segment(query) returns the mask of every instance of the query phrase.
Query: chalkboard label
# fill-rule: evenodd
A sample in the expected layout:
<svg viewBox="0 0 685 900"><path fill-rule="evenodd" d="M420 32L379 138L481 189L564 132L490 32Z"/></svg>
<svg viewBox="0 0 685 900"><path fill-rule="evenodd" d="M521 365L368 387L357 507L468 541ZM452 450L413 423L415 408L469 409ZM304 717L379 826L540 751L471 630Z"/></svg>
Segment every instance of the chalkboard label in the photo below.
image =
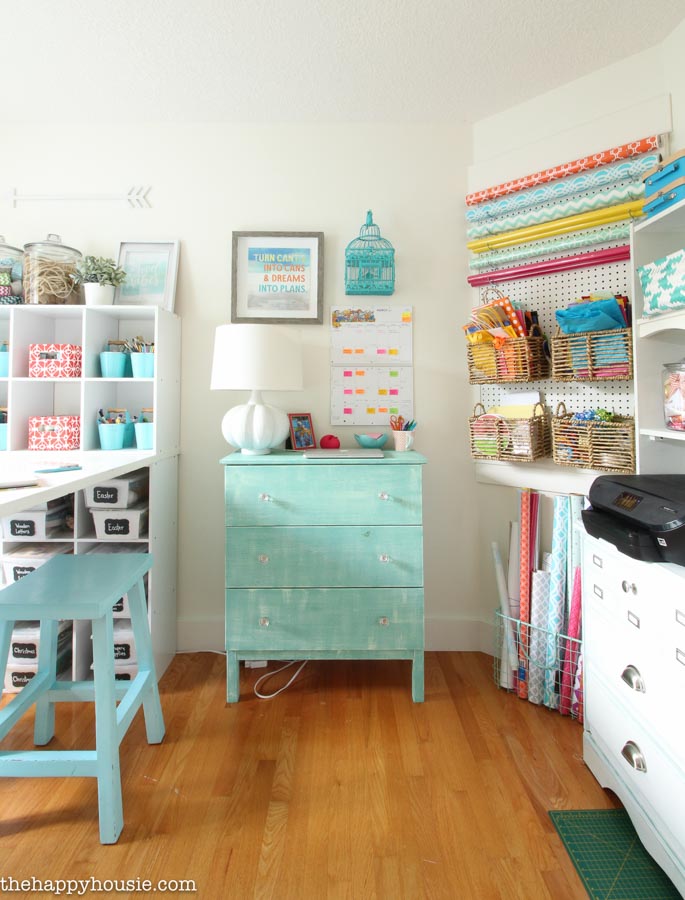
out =
<svg viewBox="0 0 685 900"><path fill-rule="evenodd" d="M106 486L95 486L93 493L94 502L113 505L117 503L118 499L118 488Z"/></svg>
<svg viewBox="0 0 685 900"><path fill-rule="evenodd" d="M124 597L121 597L114 605L112 609L114 613L115 612L119 612L123 611L124 605Z"/></svg>
<svg viewBox="0 0 685 900"><path fill-rule="evenodd" d="M127 672L126 673L122 672L117 672L119 673L115 673L115 680L124 681L131 681L131 674Z"/></svg>
<svg viewBox="0 0 685 900"><path fill-rule="evenodd" d="M35 570L35 567L25 566L15 566L12 568L14 581L17 581L24 577Z"/></svg>
<svg viewBox="0 0 685 900"><path fill-rule="evenodd" d="M37 645L34 643L18 643L12 642L12 654L15 659L37 659Z"/></svg>
<svg viewBox="0 0 685 900"><path fill-rule="evenodd" d="M31 520L12 519L10 525L10 532L12 537L33 537L36 533L35 522Z"/></svg>
<svg viewBox="0 0 685 900"><path fill-rule="evenodd" d="M129 644L118 644L114 643L114 654L115 660L129 660L131 653L131 648Z"/></svg>
<svg viewBox="0 0 685 900"><path fill-rule="evenodd" d="M35 672L17 672L13 671L11 674L11 683L13 688L23 688L34 676Z"/></svg>
<svg viewBox="0 0 685 900"><path fill-rule="evenodd" d="M126 535L130 533L130 523L128 519L106 519L104 521L104 533L107 535Z"/></svg>

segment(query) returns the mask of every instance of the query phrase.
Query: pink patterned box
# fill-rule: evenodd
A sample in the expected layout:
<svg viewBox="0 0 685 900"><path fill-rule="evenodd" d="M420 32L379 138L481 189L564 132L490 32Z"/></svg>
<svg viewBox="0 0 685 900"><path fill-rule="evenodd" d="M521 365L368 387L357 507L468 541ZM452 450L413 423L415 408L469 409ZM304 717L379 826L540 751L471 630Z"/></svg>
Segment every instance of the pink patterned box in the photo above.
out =
<svg viewBox="0 0 685 900"><path fill-rule="evenodd" d="M68 415L70 416L41 416L29 417L28 424L29 429L28 450L64 450L79 449L80 443L80 416Z"/></svg>
<svg viewBox="0 0 685 900"><path fill-rule="evenodd" d="M43 343L43 344L29 344L29 377L65 377L80 378L82 370L82 349L79 345L67 344Z"/></svg>

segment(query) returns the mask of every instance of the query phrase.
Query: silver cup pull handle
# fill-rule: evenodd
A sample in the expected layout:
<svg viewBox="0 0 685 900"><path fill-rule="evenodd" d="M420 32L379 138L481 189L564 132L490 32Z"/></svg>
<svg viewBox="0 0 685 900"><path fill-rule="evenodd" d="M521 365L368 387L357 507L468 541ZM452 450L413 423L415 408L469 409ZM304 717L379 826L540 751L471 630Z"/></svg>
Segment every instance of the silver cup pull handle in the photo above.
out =
<svg viewBox="0 0 685 900"><path fill-rule="evenodd" d="M626 666L621 675L621 679L633 690L637 692L646 693L645 682L637 668L631 664L631 665Z"/></svg>
<svg viewBox="0 0 685 900"><path fill-rule="evenodd" d="M622 749L621 753L625 760L637 771L645 773L647 772L646 760L638 745L632 741L628 741Z"/></svg>

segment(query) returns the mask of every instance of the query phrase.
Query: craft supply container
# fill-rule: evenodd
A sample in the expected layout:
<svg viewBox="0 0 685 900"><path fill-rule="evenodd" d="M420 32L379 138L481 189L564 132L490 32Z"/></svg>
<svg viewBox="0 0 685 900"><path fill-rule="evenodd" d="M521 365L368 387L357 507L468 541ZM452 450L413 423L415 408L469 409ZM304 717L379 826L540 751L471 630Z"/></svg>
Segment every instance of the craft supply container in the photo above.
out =
<svg viewBox="0 0 685 900"><path fill-rule="evenodd" d="M666 426L671 429L685 432L685 359L678 362L664 365L662 371L664 403L664 416Z"/></svg>
<svg viewBox="0 0 685 900"><path fill-rule="evenodd" d="M6 243L4 236L0 234L0 304L24 304L23 285L23 251Z"/></svg>
<svg viewBox="0 0 685 900"><path fill-rule="evenodd" d="M80 251L62 244L59 235L49 234L46 240L24 245L23 262L23 283L25 302L32 304L83 304L83 293L81 287L76 281L78 262L83 258Z"/></svg>

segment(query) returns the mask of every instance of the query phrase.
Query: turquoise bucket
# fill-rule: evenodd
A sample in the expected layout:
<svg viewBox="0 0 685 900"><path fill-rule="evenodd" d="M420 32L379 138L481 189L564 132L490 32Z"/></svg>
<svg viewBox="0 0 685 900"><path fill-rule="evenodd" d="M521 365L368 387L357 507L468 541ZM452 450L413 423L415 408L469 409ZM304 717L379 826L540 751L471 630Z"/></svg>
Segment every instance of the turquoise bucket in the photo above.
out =
<svg viewBox="0 0 685 900"><path fill-rule="evenodd" d="M123 450L127 427L126 423L98 423L99 436L101 449L106 450Z"/></svg>
<svg viewBox="0 0 685 900"><path fill-rule="evenodd" d="M105 351L100 353L100 366L102 378L120 378L125 376L127 354L120 352Z"/></svg>
<svg viewBox="0 0 685 900"><path fill-rule="evenodd" d="M138 353L134 352L130 354L131 359L132 373L133 377L138 378L152 378L154 375L154 369L155 355L152 353Z"/></svg>

